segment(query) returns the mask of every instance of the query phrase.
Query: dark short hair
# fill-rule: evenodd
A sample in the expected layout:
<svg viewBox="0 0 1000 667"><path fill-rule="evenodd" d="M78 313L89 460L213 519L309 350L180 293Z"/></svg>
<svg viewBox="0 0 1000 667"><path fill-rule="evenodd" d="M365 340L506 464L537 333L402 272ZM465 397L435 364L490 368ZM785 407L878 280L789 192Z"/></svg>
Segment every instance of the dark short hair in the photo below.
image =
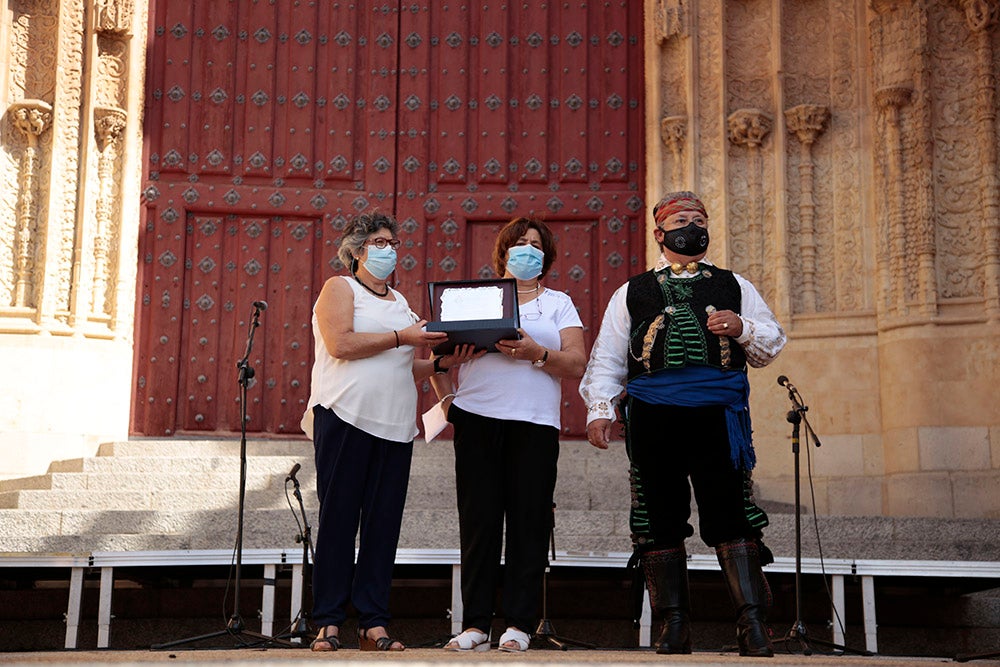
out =
<svg viewBox="0 0 1000 667"><path fill-rule="evenodd" d="M553 234L546 224L534 218L518 217L506 224L498 233L493 252L493 258L494 268L498 276L503 276L506 270L507 251L530 229L535 229L540 234L544 256L541 277L547 274L556 256L556 246Z"/></svg>
<svg viewBox="0 0 1000 667"><path fill-rule="evenodd" d="M338 256L344 266L353 271L354 253L360 250L368 238L380 229L387 228L395 239L398 235L399 225L395 219L383 213L376 212L360 215L347 225L338 250Z"/></svg>

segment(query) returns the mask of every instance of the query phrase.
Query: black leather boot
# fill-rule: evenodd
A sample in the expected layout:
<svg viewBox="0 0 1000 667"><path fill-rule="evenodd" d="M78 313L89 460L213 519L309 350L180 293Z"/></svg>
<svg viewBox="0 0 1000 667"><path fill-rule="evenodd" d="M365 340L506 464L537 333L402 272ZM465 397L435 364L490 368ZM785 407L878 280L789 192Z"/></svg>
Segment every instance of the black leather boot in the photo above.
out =
<svg viewBox="0 0 1000 667"><path fill-rule="evenodd" d="M770 604L770 593L761 568L758 546L755 541L739 540L721 544L716 547L717 556L732 600L737 612L737 637L740 655L754 657L772 657L774 653L769 631L766 625L766 609Z"/></svg>
<svg viewBox="0 0 1000 667"><path fill-rule="evenodd" d="M649 593L652 610L663 617L663 627L658 639L654 643L658 654L691 654L690 621L690 597L686 563L687 559L685 548L679 548L647 552L640 555Z"/></svg>

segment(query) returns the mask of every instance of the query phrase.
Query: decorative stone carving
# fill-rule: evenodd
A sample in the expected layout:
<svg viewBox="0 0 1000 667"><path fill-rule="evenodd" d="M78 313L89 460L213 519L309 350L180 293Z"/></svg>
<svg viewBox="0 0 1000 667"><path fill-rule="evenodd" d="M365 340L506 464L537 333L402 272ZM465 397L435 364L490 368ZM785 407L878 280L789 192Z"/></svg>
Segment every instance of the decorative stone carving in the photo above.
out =
<svg viewBox="0 0 1000 667"><path fill-rule="evenodd" d="M52 106L42 100L27 100L20 103L16 103L11 106L11 115L16 127L25 134L30 146L37 146L37 139L48 129L52 121Z"/></svg>
<svg viewBox="0 0 1000 667"><path fill-rule="evenodd" d="M805 147L809 147L813 144L818 136L823 132L830 117L830 109L824 105L803 104L789 108L785 112L787 127Z"/></svg>
<svg viewBox="0 0 1000 667"><path fill-rule="evenodd" d="M899 108L909 103L913 93L912 87L906 86L890 86L879 89L875 94L875 99L877 107L882 111L889 114L898 112Z"/></svg>
<svg viewBox="0 0 1000 667"><path fill-rule="evenodd" d="M885 120L885 144L888 155L886 161L889 197L888 202L888 227L882 238L888 238L887 248L883 249L882 254L888 253L888 262L882 261L883 291L882 298L890 313L900 314L905 293L903 265L906 254L905 239L906 217L906 206L904 174L905 165L900 123L900 108L909 103L912 96L912 88L893 86L875 91L875 101Z"/></svg>
<svg viewBox="0 0 1000 667"><path fill-rule="evenodd" d="M1000 14L1000 3L996 0L961 0L969 28L975 41L976 81L976 131L983 173L982 200L982 248L984 263L984 290L985 308L989 322L994 323L1000 320L1000 219L1000 182L997 175L998 163L998 151L996 139L996 81L993 69L994 53L990 28L996 25ZM931 253L934 247L933 239L929 239Z"/></svg>
<svg viewBox="0 0 1000 667"><path fill-rule="evenodd" d="M125 39L115 36L102 36L98 36L97 93L98 105L122 107L127 104L128 66L128 46Z"/></svg>
<svg viewBox="0 0 1000 667"><path fill-rule="evenodd" d="M732 143L739 145L744 145L752 149L759 148L773 129L773 117L760 109L740 109L730 114L728 118L729 138Z"/></svg>
<svg viewBox="0 0 1000 667"><path fill-rule="evenodd" d="M715 142L702 138L711 137L725 138L726 134L725 119L725 80L723 59L716 56L726 49L722 26L724 22L721 3L700 3L691 10L697 12L698 38L699 48L695 55L698 78L692 87L695 97L693 105L697 115L690 119L692 139L689 144L694 154L694 171L690 176L691 186L696 188L710 215L726 216L724 152ZM726 247L723 257L728 263L730 250ZM728 236L725 242L730 245Z"/></svg>
<svg viewBox="0 0 1000 667"><path fill-rule="evenodd" d="M683 186L683 164L684 148L687 132L687 119L683 116L668 116L661 119L661 135L664 142L670 149L673 161L672 170L672 187L680 190Z"/></svg>
<svg viewBox="0 0 1000 667"><path fill-rule="evenodd" d="M92 297L95 311L110 315L112 308L107 292L108 285L113 283L110 273L111 265L109 258L113 240L115 191L116 184L115 173L115 164L118 158L120 141L126 127L127 115L123 109L107 107L95 107L95 130L97 142L101 152L98 161L99 194L97 204L96 227L94 241L94 279Z"/></svg>
<svg viewBox="0 0 1000 667"><path fill-rule="evenodd" d="M127 113L122 109L110 107L95 107L95 133L99 148L103 152L114 150L126 127Z"/></svg>
<svg viewBox="0 0 1000 667"><path fill-rule="evenodd" d="M764 209L762 181L763 177L760 153L759 149L773 128L773 116L759 109L741 109L729 114L728 119L729 139L733 144L747 147L750 154L750 163L748 176L749 202L747 208L747 233L748 271L752 280L761 281L763 277L763 225Z"/></svg>
<svg viewBox="0 0 1000 667"><path fill-rule="evenodd" d="M96 0L95 12L96 18L96 28L99 32L115 34L130 34L133 21L134 9L134 0Z"/></svg>
<svg viewBox="0 0 1000 667"><path fill-rule="evenodd" d="M654 15L654 24L655 36L657 43L662 43L676 36L686 36L689 32L689 13L686 0L656 0Z"/></svg>
<svg viewBox="0 0 1000 667"><path fill-rule="evenodd" d="M803 104L785 110L786 123L789 131L798 138L801 146L799 167L800 185L799 215L800 221L799 253L802 265L802 293L804 309L808 312L816 312L816 244L814 236L815 207L814 188L814 165L812 153L812 146L819 135L825 128L830 116L829 108L821 105Z"/></svg>
<svg viewBox="0 0 1000 667"><path fill-rule="evenodd" d="M93 238L93 282L91 286L91 313L101 319L107 315L110 328L115 329L117 304L114 293L110 288L116 284L120 265L114 240L120 236L117 183L121 180L120 168L121 146L128 119L124 107L128 104L129 88L129 35L132 31L134 0L97 0L96 16L97 50L96 103L94 107L95 138L99 149L96 212L92 230Z"/></svg>
<svg viewBox="0 0 1000 667"><path fill-rule="evenodd" d="M986 31L991 27L996 24L1000 15L1000 4L995 0L960 0L963 10L964 10L969 27L972 32L979 32Z"/></svg>
<svg viewBox="0 0 1000 667"><path fill-rule="evenodd" d="M52 106L41 100L28 100L12 105L9 113L15 127L25 135L27 141L20 167L20 189L17 206L14 306L21 307L35 306L34 289L34 279L37 249L42 246L41 234L37 233L37 203L36 183L39 171L39 138L52 124Z"/></svg>

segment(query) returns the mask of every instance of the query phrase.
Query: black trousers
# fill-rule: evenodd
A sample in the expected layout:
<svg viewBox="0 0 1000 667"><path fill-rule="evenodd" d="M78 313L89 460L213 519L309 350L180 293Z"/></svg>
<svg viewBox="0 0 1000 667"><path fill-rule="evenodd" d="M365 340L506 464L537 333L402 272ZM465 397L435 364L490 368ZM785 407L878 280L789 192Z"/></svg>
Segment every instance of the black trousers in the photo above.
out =
<svg viewBox="0 0 1000 667"><path fill-rule="evenodd" d="M359 628L386 626L390 618L388 606L394 562L407 490L413 444L381 439L344 422L331 410L318 406L314 410L314 438L319 504L319 518L313 578L313 620L318 627L329 625L341 626L346 618L346 607L349 600L359 613ZM360 538L355 567L355 543L360 524Z"/></svg>
<svg viewBox="0 0 1000 667"><path fill-rule="evenodd" d="M630 397L626 406L627 418L626 444L631 465L632 505L630 520L633 543L641 551L677 547L694 532L690 523L692 487L699 512L699 533L704 542L711 547L735 539L760 539L761 531L750 524L744 488L748 472L734 467L731 461L724 406L688 407L655 405Z"/></svg>
<svg viewBox="0 0 1000 667"><path fill-rule="evenodd" d="M497 584L500 578L500 558L506 520L506 543L503 573L503 608L506 624L531 634L537 625L553 512L553 499L559 450L557 428L518 421L487 418L464 411L452 405L448 417L454 427L455 466L461 549L461 582L464 611L463 628L476 627L488 633L492 622Z"/></svg>

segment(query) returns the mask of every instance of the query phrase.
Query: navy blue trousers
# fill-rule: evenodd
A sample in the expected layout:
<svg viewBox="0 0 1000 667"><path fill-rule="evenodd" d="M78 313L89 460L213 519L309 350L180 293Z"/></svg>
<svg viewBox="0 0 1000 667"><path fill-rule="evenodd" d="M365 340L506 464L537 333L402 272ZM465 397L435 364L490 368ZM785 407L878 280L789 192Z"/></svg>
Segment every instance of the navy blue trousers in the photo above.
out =
<svg viewBox="0 0 1000 667"><path fill-rule="evenodd" d="M314 410L314 440L319 502L319 521L313 577L313 621L319 627L330 625L341 626L346 618L347 602L352 603L359 615L359 628L386 626L390 618L388 606L395 555L407 490L413 443L401 443L378 438L344 422L331 410L318 406ZM360 525L360 539L355 566L355 544Z"/></svg>
<svg viewBox="0 0 1000 667"><path fill-rule="evenodd" d="M534 632L540 607L544 571L548 563L548 547L553 518L553 494L556 481L559 446L557 428L520 421L489 418L470 413L452 405L447 416L454 426L456 484L461 546L462 592L464 611L463 625L489 632L493 618L496 589L500 579L500 559L506 522L506 544L503 573L503 608L506 624L530 634Z"/></svg>
<svg viewBox="0 0 1000 667"><path fill-rule="evenodd" d="M651 404L629 397L627 412L627 446L631 467L632 505L630 516L633 543L641 551L679 547L694 532L690 524L692 487L699 511L699 530L702 540L711 547L735 539L759 539L763 533L749 522L748 511L760 509L749 504L745 495L746 471L732 467L724 407L719 406L689 407Z"/></svg>

